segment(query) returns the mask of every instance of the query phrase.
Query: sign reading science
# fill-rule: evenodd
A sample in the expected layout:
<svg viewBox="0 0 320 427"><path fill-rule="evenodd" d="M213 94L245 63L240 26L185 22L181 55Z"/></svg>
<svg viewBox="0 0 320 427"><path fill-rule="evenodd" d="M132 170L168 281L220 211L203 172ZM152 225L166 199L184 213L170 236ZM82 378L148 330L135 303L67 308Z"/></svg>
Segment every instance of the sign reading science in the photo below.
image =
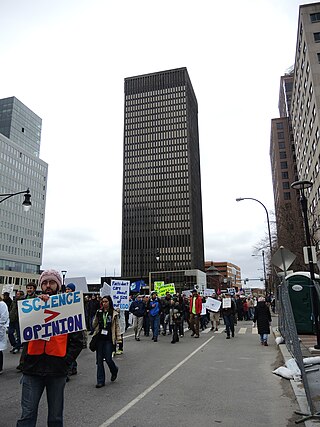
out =
<svg viewBox="0 0 320 427"><path fill-rule="evenodd" d="M65 334L80 331L85 329L85 321L84 312L83 295L81 291L66 293L54 295L49 297L48 301L44 301L39 298L27 299L18 301L18 308L20 328L20 335L22 343L38 339L49 340L52 336Z"/></svg>

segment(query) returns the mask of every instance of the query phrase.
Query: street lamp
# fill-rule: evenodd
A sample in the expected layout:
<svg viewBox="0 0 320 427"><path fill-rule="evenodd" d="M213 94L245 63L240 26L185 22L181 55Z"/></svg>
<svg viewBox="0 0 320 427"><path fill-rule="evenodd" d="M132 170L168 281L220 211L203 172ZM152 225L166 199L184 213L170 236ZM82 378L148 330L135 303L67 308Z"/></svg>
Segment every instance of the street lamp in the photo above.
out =
<svg viewBox="0 0 320 427"><path fill-rule="evenodd" d="M67 271L65 270L63 270L61 271L63 280L61 290L62 293L65 293L66 288L65 285L65 278Z"/></svg>
<svg viewBox="0 0 320 427"><path fill-rule="evenodd" d="M265 205L260 201L258 199L246 197L247 198L237 198L236 201L238 202L244 200L252 200L258 202L264 209L266 213L267 218L268 234L269 239L270 255L271 258L272 254L272 240L271 236L270 223L268 211ZM267 292L267 289L266 290Z"/></svg>
<svg viewBox="0 0 320 427"><path fill-rule="evenodd" d="M12 197L20 194L24 194L24 200L22 204L23 206L24 211L26 212L30 209L31 205L31 200L30 202L31 196L30 192L29 187L27 190L19 192L14 193L10 193L0 194L0 197L4 197L0 200L0 204L1 203L8 199Z"/></svg>
<svg viewBox="0 0 320 427"><path fill-rule="evenodd" d="M312 292L313 312L315 327L316 334L317 338L317 344L313 347L316 349L320 349L320 341L319 318L319 308L317 291L314 284L315 279L315 275L313 259L312 254L311 239L309 225L308 220L307 203L307 199L305 195L305 189L311 188L313 185L312 181L303 180L299 181L296 181L291 184L291 188L299 190L300 194L300 201L303 214L305 233L307 249L309 269L310 273L310 278L312 282Z"/></svg>
<svg viewBox="0 0 320 427"><path fill-rule="evenodd" d="M237 202L245 200L252 200L257 202L261 205L262 205L266 213L267 218L268 232L269 240L270 252L270 256L272 256L272 243L270 225L269 216L268 211L266 207L262 202L257 199L253 198L237 198L236 200Z"/></svg>

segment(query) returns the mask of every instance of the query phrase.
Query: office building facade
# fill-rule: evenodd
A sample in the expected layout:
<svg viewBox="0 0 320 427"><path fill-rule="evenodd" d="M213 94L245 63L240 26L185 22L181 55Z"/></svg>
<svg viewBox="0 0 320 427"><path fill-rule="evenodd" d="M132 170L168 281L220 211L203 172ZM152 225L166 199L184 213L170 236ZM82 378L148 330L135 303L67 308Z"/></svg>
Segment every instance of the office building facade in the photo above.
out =
<svg viewBox="0 0 320 427"><path fill-rule="evenodd" d="M319 174L320 164L320 63L320 3L307 4L299 7L299 15L294 69L294 81L292 95L291 116L298 175L298 179L311 181L314 185L306 191L306 196L308 200L308 211L309 221L313 242L317 248L319 259L319 245L320 235L319 231L320 223L320 178Z"/></svg>
<svg viewBox="0 0 320 427"><path fill-rule="evenodd" d="M291 106L293 83L293 69L288 73L280 78L279 104L278 104L280 117L271 120L270 151L270 156L272 176L275 209L277 236L277 247L282 246L294 253L296 255L296 259L290 268L296 271L306 270L303 258L304 234L301 208L296 191L290 186L293 182L298 180L298 176L296 158L290 111Z"/></svg>
<svg viewBox="0 0 320 427"><path fill-rule="evenodd" d="M122 254L121 259L122 277L147 278L150 271L170 271L194 269L204 270L204 254L198 123L198 110L196 97L186 68L180 68L125 79L124 154L122 222Z"/></svg>
<svg viewBox="0 0 320 427"><path fill-rule="evenodd" d="M215 272L222 276L223 280L219 279L220 285L220 289L225 289L234 287L237 288L241 288L241 268L235 264L225 261L218 262L212 261L205 261L205 271L208 276L212 276L213 267L215 268ZM218 276L218 274L215 275Z"/></svg>
<svg viewBox="0 0 320 427"><path fill-rule="evenodd" d="M36 280L39 274L42 258L48 165L39 158L41 131L41 119L15 97L0 99L0 194L10 194L30 189L32 207L25 213L22 206L23 195L14 196L0 203L0 285L13 284L19 287L31 280Z"/></svg>

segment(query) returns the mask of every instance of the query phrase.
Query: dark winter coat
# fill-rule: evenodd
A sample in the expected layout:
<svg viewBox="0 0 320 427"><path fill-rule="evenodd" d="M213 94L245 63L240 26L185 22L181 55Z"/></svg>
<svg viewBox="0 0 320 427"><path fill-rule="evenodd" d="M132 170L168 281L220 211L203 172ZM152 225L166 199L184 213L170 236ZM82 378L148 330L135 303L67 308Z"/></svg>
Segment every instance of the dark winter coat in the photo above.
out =
<svg viewBox="0 0 320 427"><path fill-rule="evenodd" d="M146 309L145 303L141 300L136 299L136 300L132 302L130 306L129 311L130 312L137 317L143 317L145 313Z"/></svg>
<svg viewBox="0 0 320 427"><path fill-rule="evenodd" d="M269 308L264 301L262 301L257 303L255 310L253 322L257 322L258 333L261 334L270 334L270 328L269 324L271 321L271 314Z"/></svg>

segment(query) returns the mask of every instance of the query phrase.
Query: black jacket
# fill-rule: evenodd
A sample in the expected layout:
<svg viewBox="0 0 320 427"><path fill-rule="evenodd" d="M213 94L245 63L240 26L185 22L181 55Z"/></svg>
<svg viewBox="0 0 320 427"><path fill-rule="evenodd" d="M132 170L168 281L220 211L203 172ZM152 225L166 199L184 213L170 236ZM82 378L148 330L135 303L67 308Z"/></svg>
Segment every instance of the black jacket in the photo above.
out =
<svg viewBox="0 0 320 427"><path fill-rule="evenodd" d="M264 301L262 301L257 303L255 310L253 322L257 322L258 333L261 334L270 334L270 328L269 324L272 320L271 315L269 308Z"/></svg>
<svg viewBox="0 0 320 427"><path fill-rule="evenodd" d="M42 376L66 376L69 367L72 361L76 360L83 347L83 331L68 333L67 342L67 352L65 357L50 356L46 354L36 355L32 355L26 354L23 364L23 373L27 375Z"/></svg>
<svg viewBox="0 0 320 427"><path fill-rule="evenodd" d="M137 317L143 317L145 313L146 309L146 307L145 303L141 300L140 301L136 299L136 300L132 302L130 306L129 311L130 312Z"/></svg>

